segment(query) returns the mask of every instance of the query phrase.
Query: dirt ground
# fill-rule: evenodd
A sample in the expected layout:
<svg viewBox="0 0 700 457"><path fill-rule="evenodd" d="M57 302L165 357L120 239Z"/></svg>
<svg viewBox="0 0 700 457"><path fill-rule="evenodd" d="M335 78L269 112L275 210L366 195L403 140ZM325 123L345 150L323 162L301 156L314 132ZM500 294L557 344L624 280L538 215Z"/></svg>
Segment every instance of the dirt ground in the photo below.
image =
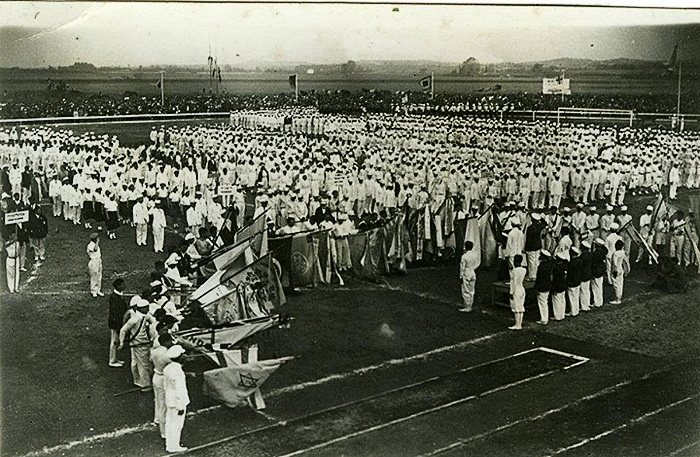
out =
<svg viewBox="0 0 700 457"><path fill-rule="evenodd" d="M348 278L346 286L319 287L290 298L288 307L294 319L291 329L273 331L259 341L263 358L291 355L297 357L278 370L262 388L269 407L260 413L245 407L226 409L203 396L196 382L189 385L193 401L182 441L200 455L354 455L637 455L698 455L698 400L696 355L700 349L700 291L696 275L687 294L667 295L650 287L656 273L653 267L635 265L627 281L624 302L543 327L536 325L536 308L527 308L524 332L508 332L512 317L509 309L491 306L491 283L495 278L495 270L478 271L476 310L469 314L456 312L460 301L457 264L453 262L410 269L407 276L385 277L376 285ZM48 260L24 277L21 294L0 296L0 370L2 394L1 455L163 455L163 446L152 426L152 393L126 393L132 386L128 368L108 368L107 298L94 299L89 295L85 248L90 230L49 217ZM136 247L132 227L119 227L117 240L102 239L104 291L109 292L114 278L125 277L129 293L146 286L154 261L164 258L149 247ZM629 197L630 211L636 216L654 197ZM687 193L680 193L679 207L688 208ZM563 353L558 355L537 348L546 348ZM175 236L169 232L165 245Z"/></svg>

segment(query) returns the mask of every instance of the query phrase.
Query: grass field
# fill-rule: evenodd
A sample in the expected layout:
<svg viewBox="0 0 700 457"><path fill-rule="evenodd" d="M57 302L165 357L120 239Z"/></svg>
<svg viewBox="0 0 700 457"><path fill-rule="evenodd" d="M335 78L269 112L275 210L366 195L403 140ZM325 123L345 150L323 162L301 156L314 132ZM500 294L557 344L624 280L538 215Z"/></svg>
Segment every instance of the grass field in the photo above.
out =
<svg viewBox="0 0 700 457"><path fill-rule="evenodd" d="M0 79L0 85L10 93L45 90L48 77L66 82L74 90L90 93L119 94L129 91L142 95L155 95L160 92L155 83L160 78L158 73L127 77L122 73L108 73L84 74L78 73L48 74L44 72L26 71L20 74L9 74ZM572 75L571 88L573 93L596 94L675 94L676 87L674 78L633 77L629 73L623 74L610 73L600 75ZM418 76L407 74L378 74L371 73L347 76L339 75L301 75L299 81L300 90L308 91L345 90L356 91L365 90L414 91L419 89ZM468 93L475 92L500 83L503 93L539 93L542 89L542 79L536 76L524 77L512 77L503 75L490 77L466 77L436 75L435 91L450 93ZM221 89L229 93L252 94L256 93L269 94L289 92L288 73L275 73L234 73L224 74ZM168 94L195 94L210 90L206 74L166 74L165 85ZM700 92L700 82L691 78L684 85L684 91Z"/></svg>
<svg viewBox="0 0 700 457"><path fill-rule="evenodd" d="M528 308L524 332L508 332L512 317L508 309L490 306L490 282L496 277L493 270L478 271L476 311L466 315L455 310L460 301L457 267L455 262L411 269L406 277L386 277L377 284L348 279L348 285L304 290L301 296L291 297L288 307L294 319L291 329L273 331L260 342L263 357L295 355L262 387L269 407L261 414L247 408L223 409L201 395L198 383L189 384L193 402L182 442L195 447L194 455L368 455L542 455L598 449L593 455L644 455L634 443L648 440L662 456L700 439L694 428L698 375L695 358L700 348L700 288L696 276L687 295L665 295L650 288L654 269L635 266L626 284L625 302L544 327L536 326L537 308ZM0 297L0 367L2 394L1 455L44 455L147 456L163 454L162 444L148 424L152 419L152 395L139 393L115 395L132 388L128 368L108 368L107 300L89 296L85 249L89 231L49 217L48 258L20 294ZM145 286L154 261L163 258L147 247L135 247L133 228L120 227L117 240L102 240L105 293L116 276L126 278L128 291L135 292ZM91 130L118 134L126 142L146 138L150 126L94 126ZM580 447L566 448L621 426L620 448L602 437ZM536 352L516 355L542 346L589 360L570 369L579 359ZM631 212L636 215L653 197L630 197ZM686 193L681 193L679 207L688 208ZM665 435L651 432L659 428L669 431Z"/></svg>

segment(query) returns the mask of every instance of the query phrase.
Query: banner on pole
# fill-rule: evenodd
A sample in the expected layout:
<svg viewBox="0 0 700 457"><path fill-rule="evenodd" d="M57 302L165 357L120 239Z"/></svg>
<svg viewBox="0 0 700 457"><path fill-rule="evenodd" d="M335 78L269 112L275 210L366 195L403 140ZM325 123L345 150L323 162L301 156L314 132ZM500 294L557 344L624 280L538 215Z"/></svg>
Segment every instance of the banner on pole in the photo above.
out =
<svg viewBox="0 0 700 457"><path fill-rule="evenodd" d="M542 94L560 94L569 95L571 94L570 85L570 79L564 78L543 78L542 85Z"/></svg>
<svg viewBox="0 0 700 457"><path fill-rule="evenodd" d="M23 211L11 212L5 214L5 225L19 224L23 223L28 222L29 218L29 213L28 209Z"/></svg>

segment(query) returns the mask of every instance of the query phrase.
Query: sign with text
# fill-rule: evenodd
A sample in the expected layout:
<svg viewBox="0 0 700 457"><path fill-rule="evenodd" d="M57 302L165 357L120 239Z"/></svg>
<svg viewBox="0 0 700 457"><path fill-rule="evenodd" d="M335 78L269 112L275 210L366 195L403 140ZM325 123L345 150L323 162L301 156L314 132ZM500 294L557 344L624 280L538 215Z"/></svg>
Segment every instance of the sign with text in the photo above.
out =
<svg viewBox="0 0 700 457"><path fill-rule="evenodd" d="M544 78L542 86L542 94L562 94L569 95L571 94L570 85L570 79L556 78Z"/></svg>
<svg viewBox="0 0 700 457"><path fill-rule="evenodd" d="M5 214L5 225L18 224L26 222L29 220L29 210L12 212Z"/></svg>
<svg viewBox="0 0 700 457"><path fill-rule="evenodd" d="M234 193L235 185L223 184L219 186L219 195L224 196L233 195Z"/></svg>

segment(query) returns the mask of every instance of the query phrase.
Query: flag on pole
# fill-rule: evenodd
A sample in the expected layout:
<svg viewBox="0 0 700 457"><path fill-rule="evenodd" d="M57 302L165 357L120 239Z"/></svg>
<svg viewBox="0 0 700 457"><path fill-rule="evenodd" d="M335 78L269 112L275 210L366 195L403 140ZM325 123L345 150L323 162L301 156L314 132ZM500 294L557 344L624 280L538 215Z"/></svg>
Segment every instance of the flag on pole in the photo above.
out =
<svg viewBox="0 0 700 457"><path fill-rule="evenodd" d="M229 366L204 372L204 383L203 390L204 394L223 403L232 408L243 404L247 398L254 394L273 372L293 357L286 357L278 359L261 361Z"/></svg>
<svg viewBox="0 0 700 457"><path fill-rule="evenodd" d="M654 228L656 224L659 219L669 219L679 210L671 204L666 202L662 194L659 194L652 213L650 227Z"/></svg>
<svg viewBox="0 0 700 457"><path fill-rule="evenodd" d="M234 243L234 235L237 229L235 220L236 216L235 211L231 208L229 208L226 213L222 225L219 229L213 245L217 249Z"/></svg>
<svg viewBox="0 0 700 457"><path fill-rule="evenodd" d="M648 244L647 240L643 237L641 235L631 221L630 221L620 229L620 233L624 233L639 246L640 249L644 249L652 260L653 262L658 264L658 254L653 247Z"/></svg>
<svg viewBox="0 0 700 457"><path fill-rule="evenodd" d="M670 72L674 72L678 63L678 42L674 47L671 55L668 61L665 66L666 66L666 70Z"/></svg>
<svg viewBox="0 0 700 457"><path fill-rule="evenodd" d="M202 347L210 343L213 349L224 349L236 345L242 341L256 334L271 328L279 324L279 315L274 315L237 322L226 326L213 329L211 328L192 328L176 332L176 336L182 338L198 347Z"/></svg>
<svg viewBox="0 0 700 457"><path fill-rule="evenodd" d="M425 92L427 92L431 90L433 83L433 79L432 75L422 78L419 82L421 89Z"/></svg>
<svg viewBox="0 0 700 457"><path fill-rule="evenodd" d="M295 91L297 90L297 81L298 75L296 74L289 76L289 84L291 89Z"/></svg>
<svg viewBox="0 0 700 457"><path fill-rule="evenodd" d="M162 88L162 84L161 80L158 80L155 84L158 89L161 89Z"/></svg>
<svg viewBox="0 0 700 457"><path fill-rule="evenodd" d="M286 302L286 298L270 254L253 262L241 270L228 269L215 274L190 297L198 301L212 324L217 325L235 322L240 320L273 315L278 307Z"/></svg>

